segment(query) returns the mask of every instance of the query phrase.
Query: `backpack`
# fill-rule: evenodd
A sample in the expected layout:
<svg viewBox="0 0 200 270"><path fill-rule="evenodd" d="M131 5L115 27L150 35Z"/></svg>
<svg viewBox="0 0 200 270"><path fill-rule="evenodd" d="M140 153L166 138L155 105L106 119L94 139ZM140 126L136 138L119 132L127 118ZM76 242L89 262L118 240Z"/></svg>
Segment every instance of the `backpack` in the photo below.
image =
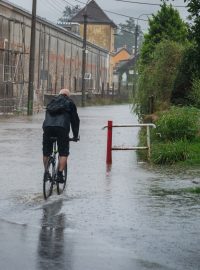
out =
<svg viewBox="0 0 200 270"><path fill-rule="evenodd" d="M63 96L60 96L53 98L49 104L47 105L46 110L51 114L61 114L65 112L66 110L67 112L67 107L65 98L61 97Z"/></svg>

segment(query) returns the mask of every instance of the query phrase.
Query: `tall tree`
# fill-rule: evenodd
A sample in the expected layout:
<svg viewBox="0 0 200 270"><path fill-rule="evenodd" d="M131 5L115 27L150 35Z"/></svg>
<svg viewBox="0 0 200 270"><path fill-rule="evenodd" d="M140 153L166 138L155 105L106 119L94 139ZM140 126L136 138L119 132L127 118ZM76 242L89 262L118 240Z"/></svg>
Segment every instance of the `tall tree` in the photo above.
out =
<svg viewBox="0 0 200 270"><path fill-rule="evenodd" d="M62 23L69 22L73 16L74 17L80 10L80 6L78 5L77 5L73 7L67 6L66 5L64 12L63 10L63 14L62 17L58 19L58 22Z"/></svg>
<svg viewBox="0 0 200 270"><path fill-rule="evenodd" d="M198 0L185 0L183 1L188 3L187 4L188 12L189 12L191 16L190 17L192 23L191 24L191 28L193 36L200 48L200 1Z"/></svg>
<svg viewBox="0 0 200 270"><path fill-rule="evenodd" d="M136 93L135 94L135 111L139 116L150 113L149 108L149 101L151 96L155 97L154 98L154 110L157 111L161 110L166 109L170 106L171 99L173 98L173 93L174 85L177 75L179 71L179 66L182 60L184 48L184 45L173 41L167 40L163 40L155 46L154 53L151 60L148 64L144 64L139 72L139 76Z"/></svg>
<svg viewBox="0 0 200 270"><path fill-rule="evenodd" d="M199 75L200 73L200 1L198 0L185 0L183 1L187 3L188 12L190 13L190 17L189 17L191 22L190 27L190 34L191 39L195 41L196 49L196 55L194 59L195 63L196 61L195 67L197 64L199 71Z"/></svg>
<svg viewBox="0 0 200 270"><path fill-rule="evenodd" d="M173 5L168 5L164 2L161 6L161 9L154 15L149 20L149 31L144 37L144 42L142 48L141 54L141 58L143 62L147 62L150 61L154 51L156 44L157 44L163 40L169 40L177 42L183 42L187 40L187 36L188 32L186 23L182 20L180 16L178 11L171 6Z"/></svg>
<svg viewBox="0 0 200 270"><path fill-rule="evenodd" d="M135 30L136 26L135 21L133 18L129 18L129 19L124 22L126 23L120 23L119 25L119 29L118 33L115 37L115 48L117 51L117 48L126 47L130 53L132 53L135 42ZM139 32L139 39L141 34L140 26L139 29L138 34Z"/></svg>

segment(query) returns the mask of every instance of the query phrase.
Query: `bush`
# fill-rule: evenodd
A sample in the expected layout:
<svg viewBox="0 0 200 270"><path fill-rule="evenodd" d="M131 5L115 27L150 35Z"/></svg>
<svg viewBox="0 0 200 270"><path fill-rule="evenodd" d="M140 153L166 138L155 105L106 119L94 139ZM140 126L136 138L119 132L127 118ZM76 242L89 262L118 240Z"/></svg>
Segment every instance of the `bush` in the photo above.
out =
<svg viewBox="0 0 200 270"><path fill-rule="evenodd" d="M153 57L151 62L147 64L143 64L139 61L139 76L136 90L134 98L135 107L135 111L138 116L144 115L149 113L149 97L152 96L154 97L154 111L162 110L169 107L171 102L172 92L174 85L175 80L177 75L182 58L184 49L184 46L172 41L164 40L157 45L153 54Z"/></svg>
<svg viewBox="0 0 200 270"><path fill-rule="evenodd" d="M199 125L200 111L197 109L193 107L172 107L169 111L161 113L159 118L155 123L157 127L156 130L152 130L152 139L154 140L165 141L185 140L185 139L190 141L194 139L198 135ZM159 138L157 134L161 135L159 136Z"/></svg>
<svg viewBox="0 0 200 270"><path fill-rule="evenodd" d="M200 108L200 78L195 78L192 83L192 88L188 96L188 97L191 102L191 105L192 103L195 107Z"/></svg>
<svg viewBox="0 0 200 270"><path fill-rule="evenodd" d="M199 128L200 110L194 107L171 107L168 111L160 113L156 118L158 119L153 122L156 124L156 129L151 129L151 154L150 161L155 164L168 164L170 165L180 161L185 161L184 164L200 164L200 137ZM146 134L145 129L141 129L139 135L140 141L139 145L145 145ZM146 160L143 153L142 154L138 153L140 158Z"/></svg>
<svg viewBox="0 0 200 270"><path fill-rule="evenodd" d="M191 105L191 101L188 98L188 94L190 91L192 87L192 82L194 77L198 77L199 71L198 71L196 63L194 61L196 53L196 46L195 42L191 42L191 43L186 44L183 51L181 62L179 66L172 93L171 103L175 105L181 104L184 105Z"/></svg>
<svg viewBox="0 0 200 270"><path fill-rule="evenodd" d="M163 144L159 143L152 146L151 161L156 164L170 164L170 165L175 163L178 161L184 161L189 157L188 150L188 142L186 141L179 141L175 142L171 142Z"/></svg>

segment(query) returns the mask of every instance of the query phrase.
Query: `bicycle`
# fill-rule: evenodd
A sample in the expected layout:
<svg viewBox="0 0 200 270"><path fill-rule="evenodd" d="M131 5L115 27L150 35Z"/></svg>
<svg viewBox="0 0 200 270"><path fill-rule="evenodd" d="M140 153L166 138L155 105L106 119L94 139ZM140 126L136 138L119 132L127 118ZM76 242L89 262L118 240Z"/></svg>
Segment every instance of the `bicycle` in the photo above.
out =
<svg viewBox="0 0 200 270"><path fill-rule="evenodd" d="M57 138L55 137L51 137L51 140L53 140L53 151L51 155L48 160L47 169L44 176L43 183L43 191L44 199L48 199L52 194L54 185L56 185L57 193L59 196L63 192L66 186L67 178L67 164L63 172L64 173L63 177L64 181L63 183L58 182L57 179L57 170L59 157L58 153L57 144ZM69 141L78 141L73 138L69 138Z"/></svg>

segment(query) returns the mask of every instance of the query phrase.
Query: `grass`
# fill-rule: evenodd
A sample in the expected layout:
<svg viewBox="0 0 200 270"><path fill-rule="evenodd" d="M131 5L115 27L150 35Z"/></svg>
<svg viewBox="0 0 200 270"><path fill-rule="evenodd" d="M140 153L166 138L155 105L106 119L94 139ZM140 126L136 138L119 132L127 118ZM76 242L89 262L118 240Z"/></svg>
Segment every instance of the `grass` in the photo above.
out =
<svg viewBox="0 0 200 270"><path fill-rule="evenodd" d="M152 192L154 196L160 196L162 197L170 195L181 195L190 193L193 194L200 194L200 187L187 187L189 188L175 189L158 189L150 191Z"/></svg>
<svg viewBox="0 0 200 270"><path fill-rule="evenodd" d="M157 128L151 130L151 155L150 162L154 164L166 165L170 165L179 163L183 164L194 165L200 164L200 110L193 107L173 107L168 111L160 113L157 120L155 122ZM146 136L145 132L141 129L139 136L140 141L139 146L144 145L146 140ZM142 160L146 160L148 155L138 152L139 156Z"/></svg>
<svg viewBox="0 0 200 270"><path fill-rule="evenodd" d="M199 126L200 112L199 110L193 107L174 107L174 106L168 111L160 113L158 120L155 123L157 127L152 134L153 138L151 139L156 140L165 141L184 140L182 139L192 140L196 138L199 130ZM159 133L160 137L156 136L157 133Z"/></svg>
<svg viewBox="0 0 200 270"><path fill-rule="evenodd" d="M200 194L200 187L190 187L192 188L187 188L183 190L185 193L191 193L196 194Z"/></svg>
<svg viewBox="0 0 200 270"><path fill-rule="evenodd" d="M179 161L185 161L189 156L188 146L188 142L187 141L183 141L179 140L181 141L177 141L165 143L152 144L151 162L152 162L155 164L173 164Z"/></svg>

